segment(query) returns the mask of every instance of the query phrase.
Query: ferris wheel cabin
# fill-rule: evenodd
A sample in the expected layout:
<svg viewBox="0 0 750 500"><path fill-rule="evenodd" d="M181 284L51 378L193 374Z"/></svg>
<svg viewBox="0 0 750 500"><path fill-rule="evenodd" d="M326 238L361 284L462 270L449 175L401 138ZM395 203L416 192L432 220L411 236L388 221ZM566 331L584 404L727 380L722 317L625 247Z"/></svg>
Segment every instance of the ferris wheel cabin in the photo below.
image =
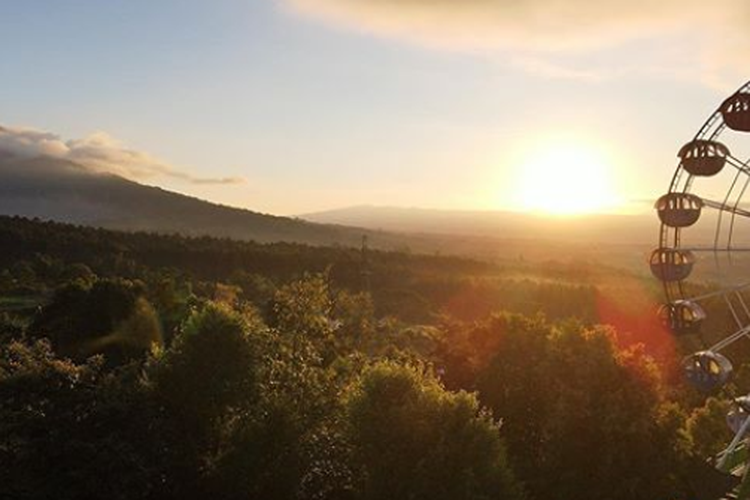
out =
<svg viewBox="0 0 750 500"><path fill-rule="evenodd" d="M742 132L750 132L750 94L741 92L737 92L723 102L720 109L725 123L730 129Z"/></svg>
<svg viewBox="0 0 750 500"><path fill-rule="evenodd" d="M724 356L718 353L711 351L702 351L689 356L683 361L682 365L689 383L698 389L703 392L710 392L720 387L726 383L730 377L733 370L731 362Z"/></svg>
<svg viewBox="0 0 750 500"><path fill-rule="evenodd" d="M681 300L662 306L658 312L663 324L669 328L672 333L679 336L699 333L702 325L707 316L704 310L698 303L686 300Z"/></svg>
<svg viewBox="0 0 750 500"><path fill-rule="evenodd" d="M733 402L736 406L747 414L750 414L750 395L746 395L739 397L735 398Z"/></svg>
<svg viewBox="0 0 750 500"><path fill-rule="evenodd" d="M690 226L697 222L700 217L703 205L703 201L697 196L692 194L687 193L673 192L662 196L657 201L655 205L660 220L666 225L673 228L681 228Z"/></svg>
<svg viewBox="0 0 750 500"><path fill-rule="evenodd" d="M716 141L697 139L684 145L678 153L683 168L692 175L699 176L712 176L718 174L723 168L726 163L726 159L729 154L729 149L723 144Z"/></svg>
<svg viewBox="0 0 750 500"><path fill-rule="evenodd" d="M743 396L734 399L732 406L726 416L726 422L730 429L736 434L740 431L745 422L750 415L750 396Z"/></svg>
<svg viewBox="0 0 750 500"><path fill-rule="evenodd" d="M668 248L660 248L653 251L649 260L652 273L656 278L663 282L672 282L685 280L691 273L695 262L695 258L692 252Z"/></svg>

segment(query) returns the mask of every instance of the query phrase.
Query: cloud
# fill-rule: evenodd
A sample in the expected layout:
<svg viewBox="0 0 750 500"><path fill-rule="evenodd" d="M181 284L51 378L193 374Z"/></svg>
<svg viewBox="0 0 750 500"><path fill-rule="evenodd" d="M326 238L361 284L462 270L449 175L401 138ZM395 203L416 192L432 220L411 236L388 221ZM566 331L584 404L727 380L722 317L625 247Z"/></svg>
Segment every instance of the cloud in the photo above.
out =
<svg viewBox="0 0 750 500"><path fill-rule="evenodd" d="M568 78L581 75L586 79L593 78L589 69L569 69L555 61L562 56L599 53L629 45L635 46L629 66L649 66L655 70L663 70L664 61L670 58L689 67L674 64L673 71L700 80L717 80L730 75L742 74L750 59L750 35L745 27L750 17L750 3L745 0L721 0L714 2L689 0L402 0L282 0L291 11L363 33L399 39L424 46L443 50L480 52L497 51L507 54L512 64L548 76ZM597 61L596 66L610 68L604 74L621 75L622 53L617 56L606 62Z"/></svg>
<svg viewBox="0 0 750 500"><path fill-rule="evenodd" d="M35 129L0 126L0 152L19 158L29 158L45 156L67 160L81 165L94 172L110 173L134 180L143 180L156 177L166 177L194 184L234 184L244 182L241 178L230 177L226 178L212 178L196 177L181 170L146 153L126 148L122 143L104 132L97 132L81 139L64 140L56 134Z"/></svg>

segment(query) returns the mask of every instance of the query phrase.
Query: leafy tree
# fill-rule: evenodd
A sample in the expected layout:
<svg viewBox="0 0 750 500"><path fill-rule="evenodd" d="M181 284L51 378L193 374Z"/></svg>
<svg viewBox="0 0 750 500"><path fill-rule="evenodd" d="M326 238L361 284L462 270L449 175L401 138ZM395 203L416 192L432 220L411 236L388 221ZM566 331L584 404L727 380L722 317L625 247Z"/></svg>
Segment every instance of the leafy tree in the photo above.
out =
<svg viewBox="0 0 750 500"><path fill-rule="evenodd" d="M296 314L300 303L323 305L327 303L327 289L314 277L311 283L296 283L300 297L288 289L278 303L284 329L270 329L258 321L246 323L247 338L252 341L259 356L255 361L254 398L246 404L230 408L227 419L221 420L207 478L213 495L225 498L290 499L297 498L344 498L351 490L351 482L345 479L350 476L344 452L346 445L342 440L339 423L340 407L339 397L340 387L346 378L338 379L336 372L323 364L319 349L321 337L314 335L323 315L324 325L330 320L320 308L317 315Z"/></svg>
<svg viewBox="0 0 750 500"><path fill-rule="evenodd" d="M371 295L367 293L351 293L343 289L335 295L331 314L338 323L336 333L343 352L355 349L362 351L368 351L374 342L377 328L373 301Z"/></svg>
<svg viewBox="0 0 750 500"><path fill-rule="evenodd" d="M348 416L354 452L360 472L361 485L358 497L365 499L400 498L421 499L456 499L522 498L521 489L511 473L499 433L499 426L486 411L481 409L475 397L465 392L453 393L446 391L437 380L423 369L407 367L385 361L367 370L348 398Z"/></svg>
<svg viewBox="0 0 750 500"><path fill-rule="evenodd" d="M307 275L302 279L281 287L274 296L274 320L272 325L282 332L304 336L317 342L325 342L329 340L332 334L331 321L330 321L333 304L330 296L328 284L324 275Z"/></svg>
<svg viewBox="0 0 750 500"><path fill-rule="evenodd" d="M85 283L90 284L96 280L96 275L87 265L80 263L75 263L66 267L64 271L64 279L68 281L75 281L79 280Z"/></svg>
<svg viewBox="0 0 750 500"><path fill-rule="evenodd" d="M360 293L361 256L358 250L109 231L0 216L0 283L4 309L0 324L0 495L23 498L314 499L520 498L522 493L508 463L534 498L597 499L670 498L719 497L727 477L712 477L704 459L727 443L722 403L677 390L638 346L623 350L612 329L590 326L600 315L601 288L582 284L616 272L586 263L504 264L506 268L474 260L372 251L369 255L371 293ZM722 304L708 302L710 331L725 331L730 318ZM538 311L557 321L574 315L580 322L549 323ZM501 442L498 424L481 405L488 406L503 423ZM486 316L499 309L531 314ZM747 347L730 348L731 357L741 359ZM743 380L750 371L739 369L735 380ZM440 382L425 367L434 365Z"/></svg>
<svg viewBox="0 0 750 500"><path fill-rule="evenodd" d="M240 413L254 404L258 397L257 376L259 361L256 346L250 335L247 319L220 305L208 304L203 310L194 314L185 325L183 333L176 338L172 346L152 360L148 373L153 398L161 409L163 421L168 422L170 434L167 438L168 447L167 452L179 477L174 484L188 492L194 491L195 485L210 465L209 460L221 435L222 425L236 413Z"/></svg>
<svg viewBox="0 0 750 500"><path fill-rule="evenodd" d="M693 452L700 457L714 457L726 447L733 434L729 429L725 418L729 410L729 404L725 401L710 396L701 407L694 409L685 423L685 431L691 442Z"/></svg>
<svg viewBox="0 0 750 500"><path fill-rule="evenodd" d="M149 461L147 451L155 442L149 429L154 424L133 391L122 389L119 379L103 373L101 360L94 359L80 365L56 357L46 341L29 344L13 341L0 350L0 480L4 497L36 499L112 499L147 498L160 484L162 475L156 461ZM152 453L150 458L156 458L159 453Z"/></svg>
<svg viewBox="0 0 750 500"><path fill-rule="evenodd" d="M274 296L272 315L269 323L279 332L290 337L294 343L293 349L300 352L307 347L311 349L320 357L320 361L325 364L330 364L337 356L336 325L333 320L332 315L334 306L328 282L324 273L323 274L306 275L301 279L288 284L278 289Z"/></svg>
<svg viewBox="0 0 750 500"><path fill-rule="evenodd" d="M153 343L161 343L161 333L152 307L146 302L142 285L125 280L100 280L90 286L83 282L76 281L58 290L52 299L35 318L29 329L32 336L49 338L56 351L63 355L81 361L96 353L105 353L108 361L117 364L141 355L149 350Z"/></svg>
<svg viewBox="0 0 750 500"><path fill-rule="evenodd" d="M506 425L510 453L517 461L519 474L537 498L618 499L665 498L677 496L682 490L676 475L682 464L684 445L679 429L681 422L665 403L658 371L652 361L636 348L624 351L618 350L611 330L603 327L589 329L571 322L554 327L538 317L533 319L515 316L494 317L490 326L499 338L495 357L479 378L480 399L491 407Z"/></svg>

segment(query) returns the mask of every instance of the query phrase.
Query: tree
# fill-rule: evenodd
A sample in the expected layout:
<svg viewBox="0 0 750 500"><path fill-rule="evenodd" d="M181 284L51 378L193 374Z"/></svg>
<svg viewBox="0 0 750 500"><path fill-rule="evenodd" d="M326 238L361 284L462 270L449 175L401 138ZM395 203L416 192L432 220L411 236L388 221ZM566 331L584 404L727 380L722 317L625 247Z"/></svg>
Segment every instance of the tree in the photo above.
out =
<svg viewBox="0 0 750 500"><path fill-rule="evenodd" d="M167 452L176 472L175 487L194 492L195 484L210 466L211 455L222 437L223 425L236 414L240 414L253 406L258 398L258 371L260 362L255 339L251 338L248 319L222 306L210 303L201 311L193 314L171 347L150 362L148 375L155 404L161 408L162 418L168 425Z"/></svg>
<svg viewBox="0 0 750 500"><path fill-rule="evenodd" d="M255 397L249 404L231 408L227 418L223 419L210 464L208 480L212 496L231 499L289 499L346 498L352 489L346 452L347 448L340 430L340 391L347 374L342 377L333 369L324 364L319 350L321 337L304 334L313 332L323 312L310 316L294 309L302 303L326 304L325 296L316 298L314 294L326 292L313 281L312 286L299 285L300 297L288 290L281 307L283 328L270 329L258 322L249 323L248 338L254 342L259 358L255 360Z"/></svg>
<svg viewBox="0 0 750 500"><path fill-rule="evenodd" d="M74 500L82 498L115 500L133 498L149 498L160 486L163 472L160 468L158 442L150 431L153 427L152 414L141 403L136 385L126 382L133 377L108 375L103 371L101 360L93 359L81 365L56 357L46 340L28 344L14 341L0 349L0 479L4 497L13 498Z"/></svg>
<svg viewBox="0 0 750 500"><path fill-rule="evenodd" d="M440 500L481 499L522 499L521 489L511 473L499 433L499 426L486 411L481 409L475 397L465 392L452 393L445 390L435 378L422 368L407 367L384 361L368 369L348 397L348 418L356 463L359 468L361 485L358 497L364 499L400 498Z"/></svg>
<svg viewBox="0 0 750 500"><path fill-rule="evenodd" d="M49 304L45 306L35 318L29 330L32 335L39 338L43 337L51 340L53 348L62 355L81 361L94 354L105 354L108 363L116 365L140 356L149 351L154 343L161 344L161 331L155 312L145 298L142 284L124 280L98 280L92 286L79 280L63 287L57 291Z"/></svg>
<svg viewBox="0 0 750 500"><path fill-rule="evenodd" d="M613 330L604 327L586 328L574 322L553 325L538 317L501 316L493 319L490 326L499 338L495 357L479 379L480 398L505 422L510 453L517 461L519 474L536 498L616 499L667 498L676 496L684 490L677 477L683 462L684 441L679 430L681 423L664 399L658 369L638 347L623 351L616 346Z"/></svg>

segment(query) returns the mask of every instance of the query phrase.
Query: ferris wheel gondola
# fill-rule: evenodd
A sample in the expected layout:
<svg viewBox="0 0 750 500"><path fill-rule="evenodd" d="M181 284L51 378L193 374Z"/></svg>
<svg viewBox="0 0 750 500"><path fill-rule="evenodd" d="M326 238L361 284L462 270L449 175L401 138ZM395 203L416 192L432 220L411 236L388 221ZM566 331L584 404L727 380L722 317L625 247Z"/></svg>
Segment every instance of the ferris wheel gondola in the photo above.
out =
<svg viewBox="0 0 750 500"><path fill-rule="evenodd" d="M703 323L707 316L703 308L696 302L685 300L679 300L672 303L666 304L661 307L659 311L659 315L662 323L674 334L680 336L700 333Z"/></svg>

